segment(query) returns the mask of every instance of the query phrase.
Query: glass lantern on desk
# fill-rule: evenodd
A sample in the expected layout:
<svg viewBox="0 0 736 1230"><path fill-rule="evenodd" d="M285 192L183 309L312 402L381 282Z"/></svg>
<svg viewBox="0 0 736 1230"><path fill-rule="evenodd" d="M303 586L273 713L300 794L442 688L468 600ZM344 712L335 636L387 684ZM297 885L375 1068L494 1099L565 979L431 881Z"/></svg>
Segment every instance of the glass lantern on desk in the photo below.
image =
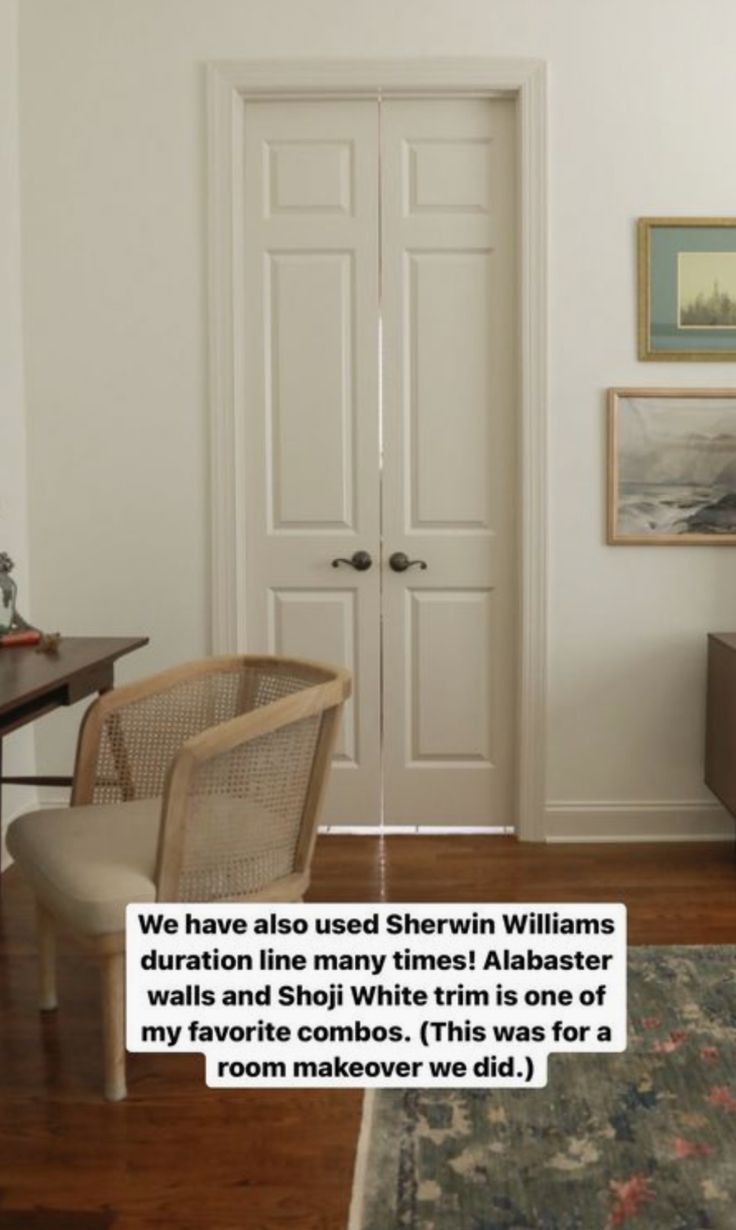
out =
<svg viewBox="0 0 736 1230"><path fill-rule="evenodd" d="M15 616L17 586L10 573L14 566L13 562L5 552L0 552L0 635L6 634L12 628Z"/></svg>

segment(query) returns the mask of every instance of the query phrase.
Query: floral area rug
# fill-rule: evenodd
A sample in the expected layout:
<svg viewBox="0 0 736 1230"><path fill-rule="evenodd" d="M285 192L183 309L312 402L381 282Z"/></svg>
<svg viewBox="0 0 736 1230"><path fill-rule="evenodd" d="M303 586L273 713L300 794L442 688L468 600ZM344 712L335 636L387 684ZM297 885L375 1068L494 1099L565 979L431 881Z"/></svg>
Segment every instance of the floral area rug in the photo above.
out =
<svg viewBox="0 0 736 1230"><path fill-rule="evenodd" d="M374 1094L367 1112L352 1207L351 1230L617 1230L736 1230L736 946L629 949L629 1024L627 1052L613 1055L550 1055L548 1087L540 1090L382 1090Z"/></svg>

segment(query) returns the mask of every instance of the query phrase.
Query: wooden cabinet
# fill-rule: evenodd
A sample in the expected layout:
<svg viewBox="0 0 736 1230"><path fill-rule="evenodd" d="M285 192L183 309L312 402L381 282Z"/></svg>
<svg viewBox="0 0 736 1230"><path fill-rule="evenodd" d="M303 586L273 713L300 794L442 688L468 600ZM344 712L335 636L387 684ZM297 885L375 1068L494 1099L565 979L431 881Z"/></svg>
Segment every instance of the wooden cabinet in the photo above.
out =
<svg viewBox="0 0 736 1230"><path fill-rule="evenodd" d="M719 633L708 636L708 669L705 766L705 783L736 818L736 633Z"/></svg>

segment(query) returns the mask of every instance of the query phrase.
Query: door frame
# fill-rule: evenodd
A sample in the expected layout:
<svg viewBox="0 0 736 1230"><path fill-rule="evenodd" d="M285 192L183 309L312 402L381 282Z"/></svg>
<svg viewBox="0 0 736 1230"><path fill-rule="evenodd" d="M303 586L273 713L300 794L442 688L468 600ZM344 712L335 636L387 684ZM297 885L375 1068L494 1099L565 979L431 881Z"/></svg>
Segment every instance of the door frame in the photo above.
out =
<svg viewBox="0 0 736 1230"><path fill-rule="evenodd" d="M243 467L237 464L248 444L241 438L242 354L234 342L242 316L240 285L232 270L242 268L242 246L237 220L241 215L243 104L249 100L344 98L376 98L383 94L420 97L516 97L518 113L519 190L519 451L518 480L520 519L518 694L515 833L524 841L545 841L546 632L547 628L547 240L546 63L536 60L459 58L400 60L286 60L208 63L208 237L211 558L211 636L213 653L230 653L247 643L242 594L245 572Z"/></svg>

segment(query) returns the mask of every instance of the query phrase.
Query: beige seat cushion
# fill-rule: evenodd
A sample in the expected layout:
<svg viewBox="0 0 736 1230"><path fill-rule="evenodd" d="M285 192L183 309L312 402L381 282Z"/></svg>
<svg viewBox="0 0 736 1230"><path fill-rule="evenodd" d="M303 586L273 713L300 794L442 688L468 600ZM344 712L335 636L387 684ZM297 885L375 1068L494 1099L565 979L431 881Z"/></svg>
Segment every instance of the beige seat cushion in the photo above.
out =
<svg viewBox="0 0 736 1230"><path fill-rule="evenodd" d="M161 806L160 798L112 805L98 805L38 811L21 816L8 827L7 849L31 883L37 896L53 915L73 930L90 936L121 932L125 930L125 907L130 902L151 902L156 899L155 870Z"/></svg>

